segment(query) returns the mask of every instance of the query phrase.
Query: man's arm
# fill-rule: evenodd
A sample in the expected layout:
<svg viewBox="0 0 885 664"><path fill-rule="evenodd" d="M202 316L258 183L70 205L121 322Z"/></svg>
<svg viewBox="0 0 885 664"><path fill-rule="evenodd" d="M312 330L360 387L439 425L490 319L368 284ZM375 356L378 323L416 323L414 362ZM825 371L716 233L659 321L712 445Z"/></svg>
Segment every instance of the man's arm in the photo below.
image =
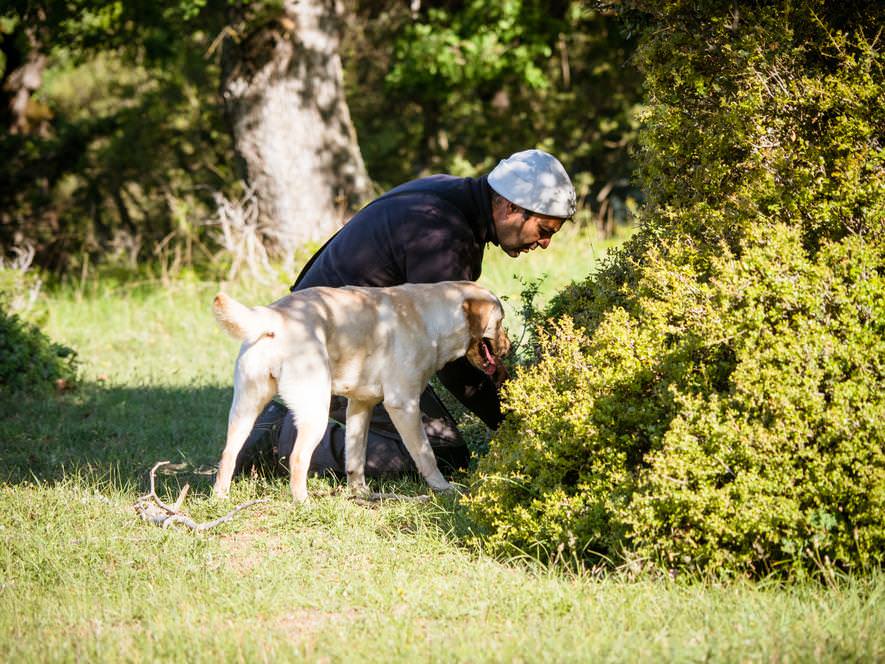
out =
<svg viewBox="0 0 885 664"><path fill-rule="evenodd" d="M475 280L479 275L483 250L464 218L452 208L443 205L435 214L424 219L419 229L408 241L404 269L407 283L433 283L452 280ZM503 418L496 386L486 374L473 366L466 358L460 358L444 366L437 374L443 386L468 409L475 414L491 429L496 429Z"/></svg>
<svg viewBox="0 0 885 664"><path fill-rule="evenodd" d="M415 233L409 238L403 257L402 268L406 283L435 283L443 281L474 280L478 278L482 252L471 232L463 226L446 223L446 219L431 219L432 223L426 223L415 229Z"/></svg>

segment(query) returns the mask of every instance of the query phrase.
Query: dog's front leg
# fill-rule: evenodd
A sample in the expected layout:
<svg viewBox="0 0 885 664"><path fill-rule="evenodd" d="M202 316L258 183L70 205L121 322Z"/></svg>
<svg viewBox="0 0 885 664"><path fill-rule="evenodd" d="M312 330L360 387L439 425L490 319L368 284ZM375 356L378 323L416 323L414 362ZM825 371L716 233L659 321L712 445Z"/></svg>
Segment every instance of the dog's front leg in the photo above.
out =
<svg viewBox="0 0 885 664"><path fill-rule="evenodd" d="M346 414L345 447L345 462L348 484L352 493L361 494L366 492L365 471L366 453L370 420L375 403L350 398L348 402Z"/></svg>
<svg viewBox="0 0 885 664"><path fill-rule="evenodd" d="M447 491L453 488L444 478L438 468L436 460L421 421L421 415L417 400L407 402L401 406L393 406L385 403L385 407L402 439L420 472L432 489L439 491Z"/></svg>

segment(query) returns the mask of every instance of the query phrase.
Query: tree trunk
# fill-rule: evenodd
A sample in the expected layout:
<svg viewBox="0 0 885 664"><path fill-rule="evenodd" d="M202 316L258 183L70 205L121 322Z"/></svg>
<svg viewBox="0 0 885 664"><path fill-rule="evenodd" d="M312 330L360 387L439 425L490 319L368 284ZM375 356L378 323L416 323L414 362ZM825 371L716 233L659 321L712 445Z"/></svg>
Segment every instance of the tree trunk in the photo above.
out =
<svg viewBox="0 0 885 664"><path fill-rule="evenodd" d="M341 63L338 50L341 25L339 0L285 0L280 13L241 38L226 38L222 60L222 95L232 128L236 149L244 164L248 182L257 194L269 248L287 257L306 242L324 240L341 225L347 213L363 202L372 192L344 95Z"/></svg>
<svg viewBox="0 0 885 664"><path fill-rule="evenodd" d="M32 95L42 85L42 78L47 62L47 57L42 53L37 35L38 29L34 26L28 26L24 31L23 41L27 46L27 51L21 52L16 48L15 39L0 40L3 42L2 50L6 63L0 87L0 122L11 134L26 134L46 120L45 113L31 113Z"/></svg>

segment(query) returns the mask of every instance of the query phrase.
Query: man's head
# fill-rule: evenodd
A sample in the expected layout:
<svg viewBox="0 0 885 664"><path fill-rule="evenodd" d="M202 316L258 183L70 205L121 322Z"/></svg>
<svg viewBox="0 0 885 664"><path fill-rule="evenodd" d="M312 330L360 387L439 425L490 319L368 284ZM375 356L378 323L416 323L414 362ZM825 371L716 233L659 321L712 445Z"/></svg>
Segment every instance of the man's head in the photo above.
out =
<svg viewBox="0 0 885 664"><path fill-rule="evenodd" d="M500 246L512 258L537 247L546 248L551 238L575 212L575 191L565 170L559 161L550 154L537 150L526 150L515 154L499 163L488 176L488 183L493 191L492 202L492 214Z"/></svg>

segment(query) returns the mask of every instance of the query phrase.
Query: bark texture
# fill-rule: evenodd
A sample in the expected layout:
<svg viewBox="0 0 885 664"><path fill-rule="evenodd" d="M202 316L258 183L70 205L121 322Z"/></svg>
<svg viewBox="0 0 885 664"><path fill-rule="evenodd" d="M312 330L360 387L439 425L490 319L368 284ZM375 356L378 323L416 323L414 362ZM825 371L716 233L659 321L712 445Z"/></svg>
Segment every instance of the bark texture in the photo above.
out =
<svg viewBox="0 0 885 664"><path fill-rule="evenodd" d="M48 59L41 51L36 27L30 26L23 33L22 43L27 46L24 51L19 51L14 39L0 40L1 44L0 49L5 57L6 65L0 85L0 103L3 107L0 111L0 121L11 134L26 134L46 119L41 108L32 113L32 95L42 85L42 78Z"/></svg>
<svg viewBox="0 0 885 664"><path fill-rule="evenodd" d="M258 197L269 247L286 257L306 242L324 240L342 224L345 217L372 193L345 98L338 50L341 30L340 6L337 0L285 0L280 14L240 38L227 38L222 59L222 95L246 178Z"/></svg>

